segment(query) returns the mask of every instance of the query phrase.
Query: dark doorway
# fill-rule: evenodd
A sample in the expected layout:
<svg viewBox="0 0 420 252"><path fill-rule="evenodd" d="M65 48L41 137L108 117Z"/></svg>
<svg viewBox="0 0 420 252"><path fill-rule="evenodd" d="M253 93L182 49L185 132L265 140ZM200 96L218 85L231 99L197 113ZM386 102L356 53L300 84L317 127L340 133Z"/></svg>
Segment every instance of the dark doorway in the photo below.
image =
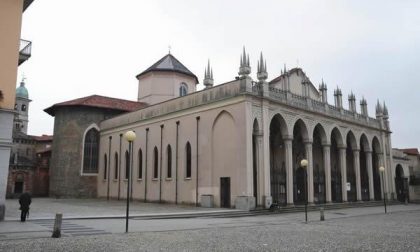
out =
<svg viewBox="0 0 420 252"><path fill-rule="evenodd" d="M304 204L305 202L305 169L301 167L298 167L296 171L296 179L297 197L295 203L298 204Z"/></svg>
<svg viewBox="0 0 420 252"><path fill-rule="evenodd" d="M399 163L396 168L396 176L395 181L397 197L398 201L403 202L405 201L405 194L406 194L404 186L404 174L402 166Z"/></svg>
<svg viewBox="0 0 420 252"><path fill-rule="evenodd" d="M258 179L257 162L257 157L258 159L257 152L257 142L256 137L257 136L253 135L253 194L255 198L256 202L256 205L258 205Z"/></svg>
<svg viewBox="0 0 420 252"><path fill-rule="evenodd" d="M220 207L223 208L230 208L231 204L230 203L230 177L221 177L220 180Z"/></svg>
<svg viewBox="0 0 420 252"><path fill-rule="evenodd" d="M23 182L21 181L16 181L15 184L14 193L17 194L23 193Z"/></svg>

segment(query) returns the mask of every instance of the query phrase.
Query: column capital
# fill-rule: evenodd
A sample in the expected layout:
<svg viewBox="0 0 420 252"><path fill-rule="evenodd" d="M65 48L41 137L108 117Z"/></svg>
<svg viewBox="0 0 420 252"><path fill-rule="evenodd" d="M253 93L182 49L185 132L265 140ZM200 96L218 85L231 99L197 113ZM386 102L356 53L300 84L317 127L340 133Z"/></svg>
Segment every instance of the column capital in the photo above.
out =
<svg viewBox="0 0 420 252"><path fill-rule="evenodd" d="M305 140L302 142L306 145L307 145L311 144L312 146L313 142L312 140Z"/></svg>
<svg viewBox="0 0 420 252"><path fill-rule="evenodd" d="M357 152L358 154L360 151L360 149L354 149L352 150L354 154L355 153Z"/></svg>
<svg viewBox="0 0 420 252"><path fill-rule="evenodd" d="M287 135L285 136L283 136L282 139L284 141L292 141L293 140L293 136Z"/></svg>
<svg viewBox="0 0 420 252"><path fill-rule="evenodd" d="M347 146L343 144L344 145L338 145L337 148L340 149L347 149Z"/></svg>
<svg viewBox="0 0 420 252"><path fill-rule="evenodd" d="M324 143L323 142L322 147L326 148L326 147L330 148L331 146L331 144L329 143Z"/></svg>
<svg viewBox="0 0 420 252"><path fill-rule="evenodd" d="M253 131L253 135L255 136L262 137L264 134L262 130L257 130L259 131Z"/></svg>

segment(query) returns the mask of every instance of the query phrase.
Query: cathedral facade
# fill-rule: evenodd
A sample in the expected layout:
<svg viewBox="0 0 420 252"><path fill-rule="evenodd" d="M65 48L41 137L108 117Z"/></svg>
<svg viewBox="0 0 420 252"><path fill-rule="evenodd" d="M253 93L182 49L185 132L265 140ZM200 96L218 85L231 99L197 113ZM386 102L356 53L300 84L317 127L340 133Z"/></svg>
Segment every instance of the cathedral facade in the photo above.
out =
<svg viewBox="0 0 420 252"><path fill-rule="evenodd" d="M50 191L58 192L65 182L53 184L67 171L74 170L71 176L91 176L95 178L95 196L110 198L126 198L128 190L132 199L150 202L165 202L248 209L261 206L302 204L307 199L309 203L328 203L379 200L384 196L392 200L395 196L395 172L392 167L391 134L386 105L377 103L375 117L369 117L366 99L361 99L359 113L354 94L349 95L349 109L344 108L341 89L334 90L334 104L328 104L327 87L323 81L317 89L300 68L284 69L281 75L268 82L265 62L261 54L257 69L257 80L252 80L249 57L244 51L240 59L239 76L227 83L213 85L213 72L208 64L203 82L205 89L197 91L198 78L170 53L137 76L139 83L138 102L126 110L116 108L127 101L121 100L114 107L106 97L87 103L75 100L49 107L46 111L55 117L54 135L60 132L68 132L70 142L75 141L74 148L66 148L67 141L58 141L54 139L51 166L57 177L51 172ZM61 150L76 151L71 166L58 156ZM136 135L131 151L123 134L131 129ZM95 109L94 115L89 116L79 111L74 118L68 115L81 108ZM105 110L112 114L94 117ZM59 109L68 111L57 118ZM301 160L307 160L307 167L301 167ZM381 166L385 168L383 174L378 170ZM76 120L85 120L82 125Z"/></svg>

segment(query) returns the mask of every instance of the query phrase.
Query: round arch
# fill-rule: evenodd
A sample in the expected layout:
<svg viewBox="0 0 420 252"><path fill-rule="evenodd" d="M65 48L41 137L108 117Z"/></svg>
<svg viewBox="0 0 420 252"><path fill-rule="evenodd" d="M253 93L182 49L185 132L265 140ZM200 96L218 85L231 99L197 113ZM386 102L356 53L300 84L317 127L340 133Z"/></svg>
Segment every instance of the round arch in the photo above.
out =
<svg viewBox="0 0 420 252"><path fill-rule="evenodd" d="M327 142L327 138L326 133L323 127L320 123L317 123L314 128L312 133L313 145L312 151L313 153L312 158L313 156L313 178L314 198L314 202L319 203L326 203L326 190L325 171L324 152L323 147Z"/></svg>
<svg viewBox="0 0 420 252"><path fill-rule="evenodd" d="M273 200L273 204L282 205L287 204L286 167L285 151L284 138L288 138L288 130L286 122L283 117L279 114L275 114L271 120L270 125L269 144L270 142L270 185L271 195Z"/></svg>
<svg viewBox="0 0 420 252"><path fill-rule="evenodd" d="M332 129L330 133L330 138L331 146L330 151L331 173L331 198L332 202L342 202L342 179L340 159L340 154L339 149L345 146L343 138L341 133L339 129L335 125Z"/></svg>
<svg viewBox="0 0 420 252"><path fill-rule="evenodd" d="M360 175L361 189L361 193L362 201L369 201L370 199L369 177L368 166L368 162L366 153L371 151L370 150L370 145L367 137L365 133L362 133L360 137L360 162L359 160L360 168Z"/></svg>

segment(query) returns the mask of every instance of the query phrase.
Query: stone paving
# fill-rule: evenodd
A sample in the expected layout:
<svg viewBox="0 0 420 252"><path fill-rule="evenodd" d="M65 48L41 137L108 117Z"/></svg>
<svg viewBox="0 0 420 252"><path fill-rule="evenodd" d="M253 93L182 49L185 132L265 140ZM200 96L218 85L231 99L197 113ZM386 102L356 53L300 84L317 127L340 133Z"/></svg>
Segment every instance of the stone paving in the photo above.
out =
<svg viewBox="0 0 420 252"><path fill-rule="evenodd" d="M122 200L118 201L114 200L107 201L106 199L65 199L43 198L34 198L30 207L30 219L53 219L56 213L63 213L63 218L76 217L102 217L125 216L126 206L126 201ZM186 205L165 204L151 203L145 203L138 201L132 201L130 204L130 216L150 215L174 213L188 213L207 212L230 211L236 211L234 210L211 208L205 208ZM19 205L17 199L8 199L6 202L6 211L5 220L18 220L20 217Z"/></svg>
<svg viewBox="0 0 420 252"><path fill-rule="evenodd" d="M390 206L387 214L383 214L383 208L377 207L346 209L326 211L326 221L319 221L319 213L309 212L309 222L305 225L303 213L294 213L264 216L258 216L235 218L210 218L159 220L147 220L131 221L132 232L127 234L122 233L123 223L118 227L121 231L114 234L70 236L58 239L49 238L31 239L0 240L0 251L155 251L159 250L166 251L420 251L420 205L400 206ZM101 229L111 231L118 220L112 218L103 220L73 220L68 222L77 228L83 226L87 229L93 225L98 229L99 225L98 221L102 223ZM10 221L5 223L15 224L19 222ZM36 225L30 222L22 225L30 224ZM170 230L175 227L179 229Z"/></svg>

